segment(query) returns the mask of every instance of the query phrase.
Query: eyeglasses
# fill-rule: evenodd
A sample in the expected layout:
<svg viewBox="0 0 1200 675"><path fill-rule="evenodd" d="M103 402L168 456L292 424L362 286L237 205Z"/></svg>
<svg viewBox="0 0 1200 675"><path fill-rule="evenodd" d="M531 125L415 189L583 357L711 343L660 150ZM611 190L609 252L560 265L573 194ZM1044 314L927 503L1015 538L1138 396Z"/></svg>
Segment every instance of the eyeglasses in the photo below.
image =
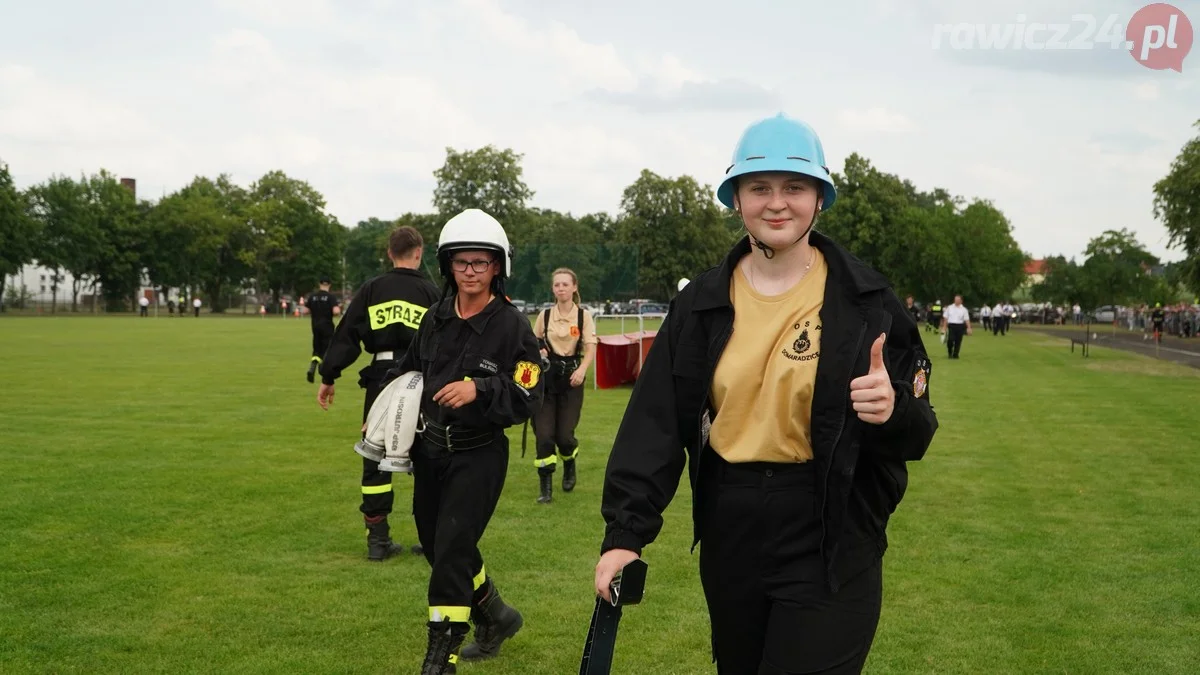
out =
<svg viewBox="0 0 1200 675"><path fill-rule="evenodd" d="M469 261L460 259L452 259L451 263L453 270L461 273L466 272L469 266L475 273L480 274L485 273L495 261L478 259Z"/></svg>

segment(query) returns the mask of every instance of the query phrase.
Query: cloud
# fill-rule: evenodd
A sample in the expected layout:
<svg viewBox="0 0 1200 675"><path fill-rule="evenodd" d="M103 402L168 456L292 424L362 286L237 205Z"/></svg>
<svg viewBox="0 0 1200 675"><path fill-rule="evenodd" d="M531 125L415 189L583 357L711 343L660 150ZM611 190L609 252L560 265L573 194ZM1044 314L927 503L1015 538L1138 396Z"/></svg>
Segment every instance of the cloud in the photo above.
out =
<svg viewBox="0 0 1200 675"><path fill-rule="evenodd" d="M1157 81L1150 81L1138 84L1133 87L1135 99L1149 101L1154 101L1160 99L1161 89Z"/></svg>
<svg viewBox="0 0 1200 675"><path fill-rule="evenodd" d="M783 100L779 94L766 88L744 80L730 78L719 80L697 81L686 81L672 87L653 77L646 77L639 81L638 86L632 91L595 90L587 94L590 99L600 102L629 107L635 111L645 113L755 110L760 111L778 108Z"/></svg>
<svg viewBox="0 0 1200 675"><path fill-rule="evenodd" d="M911 131L914 126L910 119L901 113L894 112L882 107L873 107L866 110L860 110L846 109L839 112L837 117L839 124L847 130L888 133L895 133Z"/></svg>
<svg viewBox="0 0 1200 675"><path fill-rule="evenodd" d="M618 54L615 45L591 43L581 38L575 30L559 22L552 21L540 29L523 17L507 12L494 0L458 0L452 6L448 4L445 11L453 15L451 24L461 39L469 37L460 34L466 29L474 29L471 35L483 45L502 47L510 59L514 57L538 71L550 70L555 86L565 89L584 90L595 87L621 89L634 87L638 79Z"/></svg>
<svg viewBox="0 0 1200 675"><path fill-rule="evenodd" d="M33 68L17 64L0 64L0 139L35 144L48 152L52 148L77 148L86 153L90 147L109 147L122 143L140 144L155 133L152 125L135 109L112 101L86 87L69 86L44 78Z"/></svg>
<svg viewBox="0 0 1200 675"><path fill-rule="evenodd" d="M214 4L217 8L240 18L263 25L280 27L317 26L330 23L336 16L327 0L215 0Z"/></svg>

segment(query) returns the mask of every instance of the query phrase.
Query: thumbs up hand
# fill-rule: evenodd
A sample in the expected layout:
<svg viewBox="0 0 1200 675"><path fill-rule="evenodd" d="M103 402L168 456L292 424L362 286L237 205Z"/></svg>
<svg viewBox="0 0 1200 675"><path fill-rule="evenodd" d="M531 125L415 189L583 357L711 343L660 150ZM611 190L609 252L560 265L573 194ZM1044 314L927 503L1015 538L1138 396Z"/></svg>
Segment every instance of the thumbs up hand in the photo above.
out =
<svg viewBox="0 0 1200 675"><path fill-rule="evenodd" d="M853 407L861 420L874 424L883 424L889 420L894 410L895 394L883 358L883 351L887 334L881 334L872 345L870 370L867 374L852 381L850 385Z"/></svg>

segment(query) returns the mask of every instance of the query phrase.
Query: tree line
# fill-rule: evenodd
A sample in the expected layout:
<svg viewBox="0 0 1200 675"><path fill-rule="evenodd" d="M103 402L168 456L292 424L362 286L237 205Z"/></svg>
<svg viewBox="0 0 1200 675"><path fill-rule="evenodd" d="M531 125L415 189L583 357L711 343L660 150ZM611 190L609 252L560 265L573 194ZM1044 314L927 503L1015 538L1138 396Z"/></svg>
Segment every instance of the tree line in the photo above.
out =
<svg viewBox="0 0 1200 675"><path fill-rule="evenodd" d="M509 296L539 302L550 299L550 273L560 265L575 269L587 300L669 299L679 280L718 263L744 230L736 215L716 204L712 187L689 176L667 177L645 170L623 191L616 216L603 212L575 215L537 207L523 174L522 155L511 149L487 146L473 150L447 149L443 165L436 170L431 212L369 218L347 228L328 212L323 195L307 183L275 170L243 188L226 176L202 177L155 202L137 199L108 171L75 179L58 175L22 191L16 189L7 166L0 162L0 298L4 276L33 261L51 270L55 287L66 271L76 280L70 296L97 285L109 310L127 308L145 278L156 288L199 289L213 311L224 311L227 298L252 287L276 304L282 295L306 293L327 273L350 291L387 268L386 240L397 225L413 225L426 238L426 271L438 279L433 253L442 223L464 208L483 208L503 222L516 252ZM972 306L1011 297L1025 281L1026 255L1012 236L1012 227L1002 211L986 199L965 199L940 188L921 190L910 181L878 169L860 155L852 154L834 179L839 191L838 205L820 216L817 228L890 277L898 293L926 302L962 294ZM1123 229L1094 238L1081 265L1059 257L1048 260L1046 282L1034 289L1035 299L1096 305L1154 292L1152 277L1132 273L1158 263ZM1174 268L1172 282L1197 288L1200 253L1199 196L1200 139L1191 141L1156 190L1155 210L1190 260Z"/></svg>

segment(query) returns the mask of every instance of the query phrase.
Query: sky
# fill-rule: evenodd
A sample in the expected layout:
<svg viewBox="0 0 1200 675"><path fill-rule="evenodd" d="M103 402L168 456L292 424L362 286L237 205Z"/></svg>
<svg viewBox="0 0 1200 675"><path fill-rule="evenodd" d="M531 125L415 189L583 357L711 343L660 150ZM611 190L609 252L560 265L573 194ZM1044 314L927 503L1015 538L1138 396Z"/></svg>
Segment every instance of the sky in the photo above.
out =
<svg viewBox="0 0 1200 675"><path fill-rule="evenodd" d="M0 154L21 189L57 174L77 176L102 169L137 180L139 198L157 200L200 176L227 174L244 186L274 169L307 181L326 196L329 211L348 227L366 218L432 211L433 175L450 147L463 151L491 144L520 152L533 205L577 214L619 211L621 193L645 168L664 176L690 175L716 189L742 131L756 120L783 112L815 127L834 171L854 152L925 190L941 187L966 199L988 199L1011 220L1016 240L1031 256L1082 256L1088 240L1108 229L1131 228L1151 252L1167 261L1182 259L1153 215L1153 183L1165 176L1184 143L1200 133L1200 55L1182 51L1189 23L1177 28L1173 54L1182 71L1149 68L1106 40L1121 38L1145 2L1048 0L848 0L844 2L668 0L201 0L188 2L47 0L8 4L0 14ZM1017 23L1041 49L984 47L975 31L1004 31ZM1173 3L1200 28L1200 0ZM1037 22L1063 25L1037 32Z"/></svg>

